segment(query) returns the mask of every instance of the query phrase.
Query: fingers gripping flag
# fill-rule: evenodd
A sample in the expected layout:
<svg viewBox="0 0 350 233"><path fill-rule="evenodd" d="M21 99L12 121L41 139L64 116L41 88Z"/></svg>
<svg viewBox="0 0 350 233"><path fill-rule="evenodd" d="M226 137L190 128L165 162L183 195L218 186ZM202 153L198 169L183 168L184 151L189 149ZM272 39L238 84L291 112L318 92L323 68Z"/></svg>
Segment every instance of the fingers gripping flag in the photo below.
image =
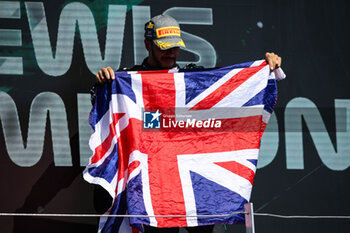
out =
<svg viewBox="0 0 350 233"><path fill-rule="evenodd" d="M97 89L95 103L90 115L90 123L94 130L89 143L93 154L84 172L85 181L100 185L113 197L113 203L107 214L122 214L137 215L128 219L118 218L100 218L100 232L131 232L130 225L141 230L143 224L159 227L175 227L239 223L244 221L244 215L240 214L231 216L211 217L195 217L199 215L225 215L245 210L243 205L249 201L257 163L260 140L277 99L276 78L285 78L282 69L271 72L265 61L256 61L221 68L190 71L180 70L133 72L116 72L116 79L111 83L104 84ZM159 217L159 215L181 215L184 217ZM184 116L192 119L183 120Z"/></svg>

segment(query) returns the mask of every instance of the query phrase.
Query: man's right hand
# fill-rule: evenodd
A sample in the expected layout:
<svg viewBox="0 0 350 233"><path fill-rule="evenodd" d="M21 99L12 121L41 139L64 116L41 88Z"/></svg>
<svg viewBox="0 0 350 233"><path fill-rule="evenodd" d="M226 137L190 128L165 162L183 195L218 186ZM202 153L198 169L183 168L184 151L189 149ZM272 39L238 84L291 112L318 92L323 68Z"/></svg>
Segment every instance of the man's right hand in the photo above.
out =
<svg viewBox="0 0 350 233"><path fill-rule="evenodd" d="M96 77L98 83L102 84L108 81L111 81L115 79L115 75L114 71L110 66L103 68L99 70L95 77Z"/></svg>

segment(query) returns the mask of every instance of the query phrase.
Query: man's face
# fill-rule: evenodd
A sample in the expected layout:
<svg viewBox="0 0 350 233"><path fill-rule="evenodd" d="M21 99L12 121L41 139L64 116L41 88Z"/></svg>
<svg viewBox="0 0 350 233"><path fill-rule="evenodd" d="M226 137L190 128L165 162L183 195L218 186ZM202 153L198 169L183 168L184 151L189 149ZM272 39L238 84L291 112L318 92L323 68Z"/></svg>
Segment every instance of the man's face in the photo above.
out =
<svg viewBox="0 0 350 233"><path fill-rule="evenodd" d="M148 62L150 65L155 67L159 67L163 69L168 69L173 68L177 60L180 47L171 48L166 50L162 50L156 46L153 42L154 41L146 41L146 49L148 50L149 54L149 58Z"/></svg>

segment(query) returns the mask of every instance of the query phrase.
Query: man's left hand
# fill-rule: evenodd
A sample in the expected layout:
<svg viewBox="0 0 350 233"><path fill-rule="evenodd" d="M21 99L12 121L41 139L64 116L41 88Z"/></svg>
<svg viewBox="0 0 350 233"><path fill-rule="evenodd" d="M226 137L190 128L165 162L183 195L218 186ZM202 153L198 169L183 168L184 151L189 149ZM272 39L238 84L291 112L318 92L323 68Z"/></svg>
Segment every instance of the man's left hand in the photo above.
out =
<svg viewBox="0 0 350 233"><path fill-rule="evenodd" d="M277 54L273 53L266 52L265 55L265 59L269 65L271 70L272 71L280 67L281 65L282 59Z"/></svg>

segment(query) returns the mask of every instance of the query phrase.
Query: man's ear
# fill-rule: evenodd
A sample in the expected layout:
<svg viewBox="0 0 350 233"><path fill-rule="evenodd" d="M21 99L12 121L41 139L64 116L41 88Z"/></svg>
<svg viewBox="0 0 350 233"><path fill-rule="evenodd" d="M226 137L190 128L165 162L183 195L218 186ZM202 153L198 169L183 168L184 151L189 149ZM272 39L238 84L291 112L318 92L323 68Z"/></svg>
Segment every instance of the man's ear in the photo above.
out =
<svg viewBox="0 0 350 233"><path fill-rule="evenodd" d="M152 41L150 40L145 39L144 41L145 47L149 53L151 50L151 45Z"/></svg>

